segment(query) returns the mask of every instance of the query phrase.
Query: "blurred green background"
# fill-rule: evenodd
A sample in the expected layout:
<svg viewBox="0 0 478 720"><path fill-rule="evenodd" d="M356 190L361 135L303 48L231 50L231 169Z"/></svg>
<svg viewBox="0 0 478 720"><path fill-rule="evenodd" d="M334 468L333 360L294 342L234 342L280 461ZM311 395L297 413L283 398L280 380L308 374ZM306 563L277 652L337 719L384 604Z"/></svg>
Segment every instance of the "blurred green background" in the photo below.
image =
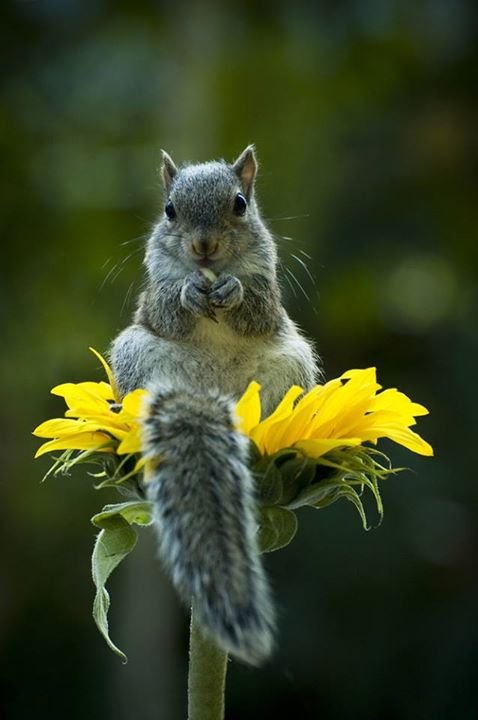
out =
<svg viewBox="0 0 478 720"><path fill-rule="evenodd" d="M329 379L349 368L376 365L383 385L398 387L432 410L419 429L437 450L431 461L386 445L395 464L413 467L384 486L385 518L382 527L365 533L352 506L343 501L321 512L301 511L299 535L289 548L266 558L280 613L279 646L273 660L261 670L229 665L227 720L282 717L369 720L475 719L478 708L478 623L476 408L478 204L472 183L476 148L476 5L461 0L313 2L172 3L135 0L4 0L1 10L2 86L0 133L4 175L0 196L2 239L0 314L2 325L1 481L0 714L10 720L98 718L177 720L185 717L187 620L157 562L152 535L143 531L137 550L110 582L112 635L130 656L126 667L106 648L90 617L93 592L88 566L94 535L88 518L113 496L95 491L85 473L39 483L50 462L31 460L38 443L29 433L38 422L62 412L62 402L48 394L54 383L101 378L100 366L86 348L106 349L111 338L128 323L140 283L143 243L162 204L158 173L161 146L179 162L235 157L248 142L255 142L261 163L257 195L280 246L284 295L289 312L316 341Z"/></svg>

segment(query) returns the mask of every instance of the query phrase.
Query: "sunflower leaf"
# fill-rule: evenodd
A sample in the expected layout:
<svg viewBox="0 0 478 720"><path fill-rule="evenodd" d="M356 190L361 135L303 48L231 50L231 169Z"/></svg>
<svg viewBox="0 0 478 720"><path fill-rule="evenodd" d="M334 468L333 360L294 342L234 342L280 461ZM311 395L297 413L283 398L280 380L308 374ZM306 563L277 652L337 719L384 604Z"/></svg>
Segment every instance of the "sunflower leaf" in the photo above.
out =
<svg viewBox="0 0 478 720"><path fill-rule="evenodd" d="M364 530L369 530L370 526L368 525L363 504L358 493L355 490L355 489L349 486L344 486L342 493L355 507L357 510L361 519Z"/></svg>
<svg viewBox="0 0 478 720"><path fill-rule="evenodd" d="M314 478L316 473L316 465L305 456L297 455L295 457L287 459L281 463L280 470L282 477L283 494L281 500L281 505L288 505L307 488Z"/></svg>
<svg viewBox="0 0 478 720"><path fill-rule="evenodd" d="M93 617L96 624L111 650L117 654L126 663L128 658L112 641L109 634L108 617L107 617L110 604L110 598L105 586L108 579L112 572L129 553L134 549L137 539L136 531L130 525L119 513L109 517L108 527L101 530L97 537L92 557L92 575L96 590L93 606Z"/></svg>
<svg viewBox="0 0 478 720"><path fill-rule="evenodd" d="M264 471L256 473L258 481L258 495L261 505L270 506L278 504L281 500L283 492L282 481L282 474L271 460Z"/></svg>
<svg viewBox="0 0 478 720"><path fill-rule="evenodd" d="M340 488L340 479L335 478L331 480L325 480L318 483L315 483L305 488L293 499L287 504L287 507L292 510L298 509L299 507L306 506L311 506L316 507L330 496L336 493Z"/></svg>
<svg viewBox="0 0 478 720"><path fill-rule="evenodd" d="M116 517L121 516L129 525L136 524L143 526L147 526L151 524L153 520L153 503L146 501L131 501L122 503L106 505L101 512L92 517L91 522L97 527L103 529L107 529L111 527L116 527Z"/></svg>
<svg viewBox="0 0 478 720"><path fill-rule="evenodd" d="M261 509L260 518L260 525L258 535L259 545L261 552L271 552L286 547L292 540L296 533L298 524L296 514L286 508L278 507L265 507Z"/></svg>
<svg viewBox="0 0 478 720"><path fill-rule="evenodd" d="M251 467L252 467L264 460L263 459L263 456L260 451L255 442L249 437L249 463Z"/></svg>
<svg viewBox="0 0 478 720"><path fill-rule="evenodd" d="M92 576L96 589L96 593L93 605L93 617L98 628L110 648L126 662L126 655L114 644L109 635L108 614L110 603L110 598L105 586L108 579L112 572L135 547L137 540L137 534L132 525L149 526L153 520L153 504L149 502L136 500L117 504L106 505L101 512L96 514L91 520L93 524L102 530L97 537L92 557Z"/></svg>

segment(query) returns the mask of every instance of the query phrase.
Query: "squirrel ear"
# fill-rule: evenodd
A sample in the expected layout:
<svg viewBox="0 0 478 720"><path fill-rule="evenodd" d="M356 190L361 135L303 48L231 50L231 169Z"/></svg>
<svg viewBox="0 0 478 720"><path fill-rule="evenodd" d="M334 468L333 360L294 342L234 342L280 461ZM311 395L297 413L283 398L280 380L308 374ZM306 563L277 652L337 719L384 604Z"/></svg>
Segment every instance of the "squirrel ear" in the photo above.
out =
<svg viewBox="0 0 478 720"><path fill-rule="evenodd" d="M247 147L236 160L232 166L233 169L239 179L246 198L249 199L252 193L254 181L257 171L258 165L253 145L252 144Z"/></svg>
<svg viewBox="0 0 478 720"><path fill-rule="evenodd" d="M166 151L161 150L162 158L161 174L166 191L169 192L172 183L178 171L176 166L172 159Z"/></svg>

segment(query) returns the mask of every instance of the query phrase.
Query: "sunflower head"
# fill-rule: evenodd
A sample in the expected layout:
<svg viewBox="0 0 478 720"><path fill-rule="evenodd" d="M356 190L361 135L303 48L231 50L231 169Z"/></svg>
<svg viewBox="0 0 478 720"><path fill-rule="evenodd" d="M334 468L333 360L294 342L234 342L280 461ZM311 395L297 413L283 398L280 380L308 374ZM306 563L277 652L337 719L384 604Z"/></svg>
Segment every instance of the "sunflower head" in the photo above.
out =
<svg viewBox="0 0 478 720"><path fill-rule="evenodd" d="M320 509L343 497L352 502L360 514L364 527L368 527L361 495L365 487L374 495L380 519L383 511L378 482L394 472L388 457L374 447L380 438L388 438L416 453L429 456L433 454L432 447L411 429L416 423L416 417L427 414L426 408L410 400L407 396L395 389L382 390L376 379L375 367L362 370L350 370L338 378L305 393L300 386L292 386L272 414L261 421L260 384L252 382L236 406L238 428L250 438L253 449L251 461L258 480L260 502L262 507L261 540L264 550L277 549L288 543L295 533L296 523L292 517L293 511L305 505Z"/></svg>
<svg viewBox="0 0 478 720"><path fill-rule="evenodd" d="M131 473L131 458L141 450L140 424L147 391L142 389L135 390L127 395L121 400L118 394L111 370L103 357L96 350L89 348L103 365L109 381L72 383L65 383L54 387L50 392L63 398L67 407L63 418L55 418L42 423L32 432L36 436L48 440L42 444L36 453L36 457L58 450L63 451L49 472L60 473L69 471L74 464L87 461L107 465L109 473L114 468L112 480L116 482L123 482L140 470L141 465L135 462L133 466L135 473Z"/></svg>
<svg viewBox="0 0 478 720"><path fill-rule="evenodd" d="M377 382L375 367L362 370L350 370L340 377L306 392L299 386L292 386L277 407L267 418L261 419L260 385L253 381L236 405L237 428L250 439L250 466L257 480L259 507L258 540L262 552L278 550L291 542L297 530L297 509L304 505L320 510L343 496L355 506L364 526L368 528L361 496L366 487L373 493L380 519L383 511L378 482L395 472L389 459L375 448L379 438L388 438L419 454L433 455L432 447L412 430L417 418L429 412L396 389L383 390ZM92 571L96 592L93 608L94 619L110 648L125 660L125 655L110 639L107 616L110 601L105 586L111 572L134 548L136 541L135 525L144 526L152 524L154 515L153 504L144 498L144 478L151 466L141 456L141 429L147 391L140 388L120 399L109 366L100 354L92 350L104 367L108 382L64 383L53 388L52 393L63 398L66 404L65 416L45 421L33 433L44 440L35 456L60 451L47 474L67 473L76 463L89 462L100 467L93 475L99 482L96 487L115 486L122 494L130 495L130 501L106 506L91 519L95 527L100 529L92 556Z"/></svg>

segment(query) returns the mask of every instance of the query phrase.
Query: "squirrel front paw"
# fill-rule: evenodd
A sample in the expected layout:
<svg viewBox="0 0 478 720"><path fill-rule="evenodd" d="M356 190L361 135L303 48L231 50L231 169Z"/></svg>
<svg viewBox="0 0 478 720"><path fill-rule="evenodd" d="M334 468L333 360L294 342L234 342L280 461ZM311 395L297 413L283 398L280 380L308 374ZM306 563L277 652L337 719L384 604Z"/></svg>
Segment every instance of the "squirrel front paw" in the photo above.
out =
<svg viewBox="0 0 478 720"><path fill-rule="evenodd" d="M216 281L210 286L209 293L209 303L214 307L220 309L230 309L237 306L243 302L243 287L241 281L236 277L232 275L223 275L218 277Z"/></svg>
<svg viewBox="0 0 478 720"><path fill-rule="evenodd" d="M210 306L208 294L211 286L209 281L200 271L195 271L187 276L181 290L180 300L182 306L196 316L206 317L212 320L217 321L213 310Z"/></svg>

